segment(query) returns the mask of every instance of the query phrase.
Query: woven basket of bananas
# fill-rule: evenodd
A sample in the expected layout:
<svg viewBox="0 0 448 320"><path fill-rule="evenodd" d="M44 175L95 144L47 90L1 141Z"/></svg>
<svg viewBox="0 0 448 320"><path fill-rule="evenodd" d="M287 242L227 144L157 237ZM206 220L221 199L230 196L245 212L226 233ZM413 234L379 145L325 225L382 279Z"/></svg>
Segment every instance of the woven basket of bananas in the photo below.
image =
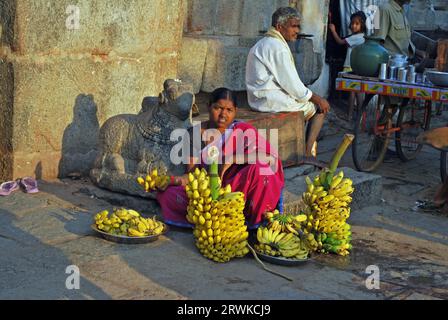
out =
<svg viewBox="0 0 448 320"><path fill-rule="evenodd" d="M111 215L107 210L105 210L95 215L95 223L91 225L92 229L101 237L109 241L125 244L141 244L156 241L160 236L165 234L168 230L168 227L164 222L158 221L156 217L150 218L144 218L137 212L133 210L120 208L122 209L114 209Z"/></svg>

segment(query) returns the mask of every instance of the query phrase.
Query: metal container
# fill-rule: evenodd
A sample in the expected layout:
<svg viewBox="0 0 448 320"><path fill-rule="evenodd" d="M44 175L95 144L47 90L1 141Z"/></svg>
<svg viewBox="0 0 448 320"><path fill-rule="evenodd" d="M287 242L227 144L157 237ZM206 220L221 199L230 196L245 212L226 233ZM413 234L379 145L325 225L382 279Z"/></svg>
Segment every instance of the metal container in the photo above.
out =
<svg viewBox="0 0 448 320"><path fill-rule="evenodd" d="M382 63L380 68L379 79L381 80L385 80L387 77L387 63Z"/></svg>
<svg viewBox="0 0 448 320"><path fill-rule="evenodd" d="M354 74L362 76L372 77L376 77L379 75L380 67L382 63L387 63L389 59L389 54L387 50L380 44L381 39L369 37L365 37L366 40L364 44L357 46L352 50L351 57L351 65Z"/></svg>
<svg viewBox="0 0 448 320"><path fill-rule="evenodd" d="M288 258L280 257L275 257L256 251L257 257L258 255L260 259L270 263L279 265L288 266L294 266L301 265L311 260L311 258L301 259Z"/></svg>
<svg viewBox="0 0 448 320"><path fill-rule="evenodd" d="M413 65L409 65L408 68L408 73L415 73L415 66Z"/></svg>
<svg viewBox="0 0 448 320"><path fill-rule="evenodd" d="M388 65L391 67L398 67L396 68L406 67L408 64L408 58L406 55L396 54L389 57Z"/></svg>
<svg viewBox="0 0 448 320"><path fill-rule="evenodd" d="M414 72L410 72L409 70L407 77L407 82L410 83L415 83L416 81L416 73Z"/></svg>
<svg viewBox="0 0 448 320"><path fill-rule="evenodd" d="M106 240L118 243L125 244L142 244L152 242L158 240L159 237L165 234L169 230L168 226L164 223L164 229L162 233L158 235L154 235L141 237L131 237L127 236L117 235L110 234L98 229L96 225L94 223L91 227L97 234Z"/></svg>
<svg viewBox="0 0 448 320"><path fill-rule="evenodd" d="M437 86L448 87L448 72L441 72L433 70L428 70L425 72L428 80L432 83Z"/></svg>
<svg viewBox="0 0 448 320"><path fill-rule="evenodd" d="M397 68L393 66L390 66L389 69L389 80L395 80L396 78L396 76Z"/></svg>
<svg viewBox="0 0 448 320"><path fill-rule="evenodd" d="M420 83L425 84L426 82L426 74L422 73L421 74L417 74L417 82Z"/></svg>
<svg viewBox="0 0 448 320"><path fill-rule="evenodd" d="M398 72L397 80L401 82L406 82L407 76L407 70L404 68L400 68L399 67Z"/></svg>

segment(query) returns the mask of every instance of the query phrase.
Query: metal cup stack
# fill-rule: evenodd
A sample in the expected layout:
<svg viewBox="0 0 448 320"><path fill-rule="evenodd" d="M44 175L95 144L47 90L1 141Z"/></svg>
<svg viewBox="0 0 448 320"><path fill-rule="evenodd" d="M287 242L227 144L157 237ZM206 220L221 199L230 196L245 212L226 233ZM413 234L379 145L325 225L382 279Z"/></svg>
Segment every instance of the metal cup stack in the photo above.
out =
<svg viewBox="0 0 448 320"><path fill-rule="evenodd" d="M404 68L399 68L398 71L398 78L397 80L401 82L406 82L407 78L407 73L408 71Z"/></svg>
<svg viewBox="0 0 448 320"><path fill-rule="evenodd" d="M415 83L416 81L416 76L415 67L414 65L410 65L408 68L407 82L411 83Z"/></svg>
<svg viewBox="0 0 448 320"><path fill-rule="evenodd" d="M387 63L382 63L380 68L379 79L381 80L385 80L387 77Z"/></svg>

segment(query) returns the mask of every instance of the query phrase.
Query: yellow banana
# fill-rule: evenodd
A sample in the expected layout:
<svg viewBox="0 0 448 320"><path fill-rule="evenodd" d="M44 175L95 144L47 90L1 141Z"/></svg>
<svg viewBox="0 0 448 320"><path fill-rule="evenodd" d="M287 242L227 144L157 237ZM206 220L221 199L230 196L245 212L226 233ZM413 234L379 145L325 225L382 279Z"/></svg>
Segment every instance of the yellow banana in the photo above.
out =
<svg viewBox="0 0 448 320"><path fill-rule="evenodd" d="M137 230L133 228L129 228L128 231L129 236L136 237L142 237L146 235L144 233Z"/></svg>

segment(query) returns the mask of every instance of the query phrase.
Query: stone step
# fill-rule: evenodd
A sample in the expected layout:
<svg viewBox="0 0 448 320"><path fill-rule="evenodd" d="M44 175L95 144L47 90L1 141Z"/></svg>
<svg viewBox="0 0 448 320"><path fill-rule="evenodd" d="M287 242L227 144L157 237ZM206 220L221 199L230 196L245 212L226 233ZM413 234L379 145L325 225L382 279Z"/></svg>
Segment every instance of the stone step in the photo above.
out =
<svg viewBox="0 0 448 320"><path fill-rule="evenodd" d="M358 210L371 205L377 205L381 203L382 193L382 177L378 175L360 172L359 172L347 167L344 167L336 171L343 170L345 177L348 177L353 180L355 191L353 195L353 202L351 206L352 210ZM284 200L284 206L285 212L296 212L303 207L303 202L301 198L307 187L306 186L305 178L307 174L313 180L319 173L319 171L314 171L313 167L308 165L294 168L289 168L284 170L285 174L285 188L283 192Z"/></svg>

